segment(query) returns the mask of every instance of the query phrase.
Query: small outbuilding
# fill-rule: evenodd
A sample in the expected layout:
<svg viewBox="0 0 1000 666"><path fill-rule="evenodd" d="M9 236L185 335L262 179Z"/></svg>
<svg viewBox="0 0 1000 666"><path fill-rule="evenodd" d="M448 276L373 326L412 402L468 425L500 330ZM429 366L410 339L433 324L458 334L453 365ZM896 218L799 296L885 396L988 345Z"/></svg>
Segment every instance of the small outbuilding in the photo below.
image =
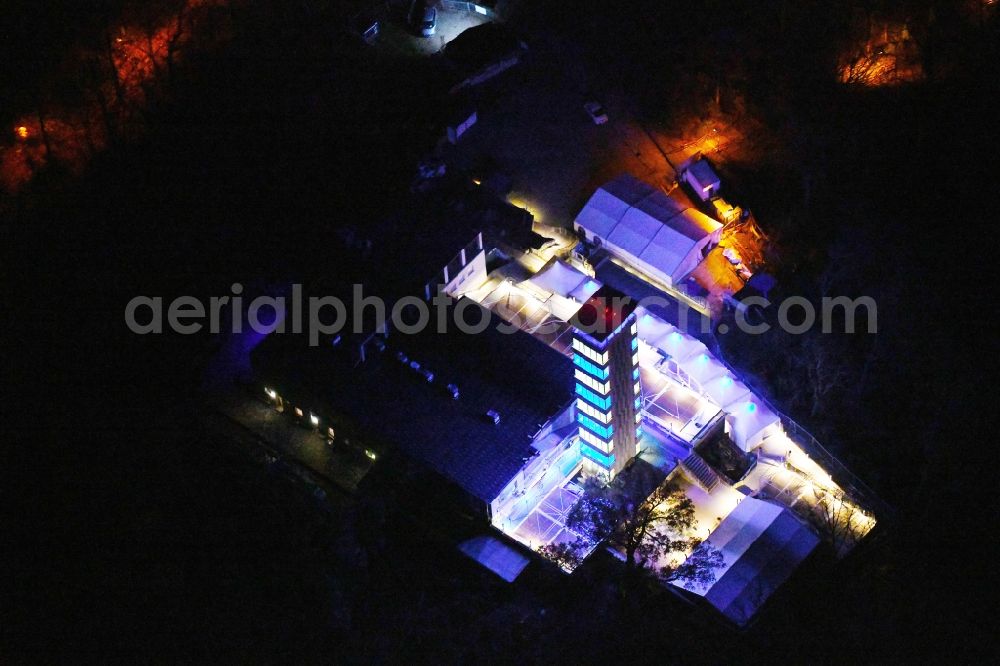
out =
<svg viewBox="0 0 1000 666"><path fill-rule="evenodd" d="M722 182L719 177L706 159L700 158L686 166L681 173L681 181L689 185L697 197L702 201L708 201L718 194Z"/></svg>

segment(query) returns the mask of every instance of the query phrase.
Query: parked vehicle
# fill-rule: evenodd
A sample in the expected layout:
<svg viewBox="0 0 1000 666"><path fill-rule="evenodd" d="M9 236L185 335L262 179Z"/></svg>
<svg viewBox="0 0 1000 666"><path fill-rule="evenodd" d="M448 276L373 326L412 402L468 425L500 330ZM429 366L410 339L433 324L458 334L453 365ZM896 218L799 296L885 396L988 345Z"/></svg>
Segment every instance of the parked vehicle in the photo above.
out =
<svg viewBox="0 0 1000 666"><path fill-rule="evenodd" d="M432 7L427 7L424 11L421 26L421 36L428 37L434 35L436 31L437 10Z"/></svg>
<svg viewBox="0 0 1000 666"><path fill-rule="evenodd" d="M420 36L427 37L433 36L436 31L437 9L418 0L414 5L410 14L410 19L412 27Z"/></svg>
<svg viewBox="0 0 1000 666"><path fill-rule="evenodd" d="M607 123L609 119L605 110L597 101L589 101L583 104L585 110L592 120L595 125L601 125Z"/></svg>

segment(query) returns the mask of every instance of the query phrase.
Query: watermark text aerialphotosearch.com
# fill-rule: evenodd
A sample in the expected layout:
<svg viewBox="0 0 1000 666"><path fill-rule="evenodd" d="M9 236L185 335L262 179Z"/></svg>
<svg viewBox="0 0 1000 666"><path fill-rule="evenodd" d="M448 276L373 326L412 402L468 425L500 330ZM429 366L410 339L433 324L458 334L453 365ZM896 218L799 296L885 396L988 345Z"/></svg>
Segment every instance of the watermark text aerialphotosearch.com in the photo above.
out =
<svg viewBox="0 0 1000 666"><path fill-rule="evenodd" d="M125 305L124 316L126 325L133 333L144 335L168 332L185 335L202 332L243 331L245 305L246 323L252 331L263 334L276 333L308 334L309 345L318 345L322 337L345 333L397 331L404 334L416 334L432 326L437 333L446 333L452 325L463 333L479 334L493 323L489 313L469 299L454 300L446 294L439 294L429 301L411 295L391 302L374 295L365 296L363 285L354 284L351 298L346 300L335 296L304 296L301 284L292 285L290 297L260 295L244 304L243 285L234 283L229 295L210 297L207 301L193 296L182 296L166 301L160 296L136 296ZM752 296L743 300L734 311L736 328L747 334L763 334L773 327L761 314L776 306L776 326L791 334L802 334L819 326L823 333L833 333L835 320L839 331L877 333L877 303L870 297L823 297L818 310L813 302L801 296L788 297L776 304L760 296ZM600 308L616 313L634 305L640 308L677 308L679 327L687 331L689 316L695 316L708 333L709 319L693 313L688 305L651 295L638 301L625 297L601 299ZM527 319L501 298L492 308L502 321L494 325L504 334L519 331ZM603 332L614 323L612 318L578 316L570 323L588 333ZM538 333L556 332L561 322L550 320L534 330ZM861 330L856 325L858 312L863 313Z"/></svg>

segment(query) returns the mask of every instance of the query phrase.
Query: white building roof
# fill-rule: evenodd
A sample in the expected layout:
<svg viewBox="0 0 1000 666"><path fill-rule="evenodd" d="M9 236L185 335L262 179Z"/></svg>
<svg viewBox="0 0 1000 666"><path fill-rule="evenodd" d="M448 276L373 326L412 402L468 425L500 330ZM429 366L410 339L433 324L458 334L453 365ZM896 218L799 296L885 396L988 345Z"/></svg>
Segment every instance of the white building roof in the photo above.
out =
<svg viewBox="0 0 1000 666"><path fill-rule="evenodd" d="M688 171L692 179L697 182L700 187L706 187L711 186L718 187L720 182L720 178L714 171L709 163L704 159L699 159L688 166Z"/></svg>
<svg viewBox="0 0 1000 666"><path fill-rule="evenodd" d="M576 219L576 223L585 227L593 233L603 238L607 238L632 204L617 194L611 192L605 186L597 190L580 213Z"/></svg>
<svg viewBox="0 0 1000 666"><path fill-rule="evenodd" d="M600 282L569 265L557 259L553 259L544 266L526 282L536 290L549 295L555 294L565 298L572 298L582 303L589 299L601 286Z"/></svg>
<svg viewBox="0 0 1000 666"><path fill-rule="evenodd" d="M687 208L658 189L627 175L623 175L598 189L580 212L574 223L577 229L583 228L590 238L596 236L611 250L653 276L672 283L678 281L695 268L701 259L700 249L716 236L721 224L692 208Z"/></svg>
<svg viewBox="0 0 1000 666"><path fill-rule="evenodd" d="M665 220L670 219L688 209L680 202L666 195L660 196L649 196L645 194L635 202L634 207L642 211L652 217L659 220ZM659 191L650 187L655 193Z"/></svg>
<svg viewBox="0 0 1000 666"><path fill-rule="evenodd" d="M682 370L690 377L696 380L701 386L703 391L706 383L714 378L719 377L728 373L726 367L709 354L705 352L690 356L679 364Z"/></svg>
<svg viewBox="0 0 1000 666"><path fill-rule="evenodd" d="M723 564L715 570L715 581L706 587L688 581L676 581L671 584L702 597L739 626L746 624L774 591L787 579L798 565L809 555L819 542L819 538L789 510L762 500L748 497L741 501L706 540L701 548L710 547L722 552Z"/></svg>
<svg viewBox="0 0 1000 666"><path fill-rule="evenodd" d="M678 331L675 331L658 341L657 347L669 354L675 361L679 363L707 352L707 347L700 341L692 337L685 335Z"/></svg>
<svg viewBox="0 0 1000 666"><path fill-rule="evenodd" d="M665 336L676 331L676 327L660 318L653 315L648 312L641 306L637 309L638 337L652 346L658 346L654 343Z"/></svg>
<svg viewBox="0 0 1000 666"><path fill-rule="evenodd" d="M738 401L725 406L723 410L727 413L726 420L730 427L730 434L734 442L744 451L748 451L755 447L763 437L765 429L780 422L780 417L760 402L755 400L751 397L744 401Z"/></svg>
<svg viewBox="0 0 1000 666"><path fill-rule="evenodd" d="M750 390L741 382L726 374L714 378L702 385L705 392L714 403L724 408L737 402L746 402L750 397Z"/></svg>
<svg viewBox="0 0 1000 666"><path fill-rule="evenodd" d="M749 451L759 444L768 432L768 428L777 424L780 429L780 416L755 397L747 386L734 378L724 364L715 357L702 342L679 331L675 327L650 313L642 311L638 318L639 337L651 346L670 356L684 374L693 381L692 386L694 390L702 392L725 412L730 435L735 443L744 451Z"/></svg>
<svg viewBox="0 0 1000 666"><path fill-rule="evenodd" d="M648 245L651 240L662 227L661 221L636 208L629 208L622 217L619 223L607 238L607 242L615 245L632 255L639 256Z"/></svg>
<svg viewBox="0 0 1000 666"><path fill-rule="evenodd" d="M525 556L492 536L477 536L459 544L458 548L462 553L475 560L507 582L513 582L529 563L529 559Z"/></svg>
<svg viewBox="0 0 1000 666"><path fill-rule="evenodd" d="M602 286L600 282L554 257L537 273L530 278L521 282L518 286L536 296L546 307L550 313L563 321L569 321L589 298Z"/></svg>

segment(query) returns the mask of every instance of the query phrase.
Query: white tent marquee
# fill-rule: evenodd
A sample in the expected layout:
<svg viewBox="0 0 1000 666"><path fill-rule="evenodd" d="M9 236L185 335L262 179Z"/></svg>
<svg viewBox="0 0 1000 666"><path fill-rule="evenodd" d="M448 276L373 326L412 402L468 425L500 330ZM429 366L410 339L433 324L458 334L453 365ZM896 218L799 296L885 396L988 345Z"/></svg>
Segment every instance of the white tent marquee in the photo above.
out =
<svg viewBox="0 0 1000 666"><path fill-rule="evenodd" d="M703 389L710 399L716 404L723 407L739 402L745 402L750 399L751 394L749 389L741 382L735 379L731 376L726 374L714 378L707 382L703 383Z"/></svg>
<svg viewBox="0 0 1000 666"><path fill-rule="evenodd" d="M638 331L638 337L652 346L657 346L653 343L661 339L677 330L675 326L645 311L641 307L637 309Z"/></svg>
<svg viewBox="0 0 1000 666"><path fill-rule="evenodd" d="M628 175L623 175L598 189L583 208L574 222L575 230L582 231L589 242L601 244L625 261L651 276L669 285L677 284L693 271L702 260L703 250L708 246L718 243L721 232L721 224L696 210L684 206L661 191Z"/></svg>
<svg viewBox="0 0 1000 666"><path fill-rule="evenodd" d="M546 305L553 315L564 321L568 321L590 297L601 287L601 283L564 262L554 258L533 276L517 285L533 294Z"/></svg>
<svg viewBox="0 0 1000 666"><path fill-rule="evenodd" d="M777 424L780 429L780 417L755 397L746 385L733 378L726 366L712 355L702 342L677 330L674 326L647 312L640 312L638 318L639 337L651 346L670 356L669 370L676 373L679 380L702 392L725 412L729 431L735 443L746 452L759 444L769 432L768 428Z"/></svg>
<svg viewBox="0 0 1000 666"><path fill-rule="evenodd" d="M768 427L780 423L780 417L769 409L763 404L755 400L751 398L744 401L738 401L724 407L726 414L726 420L733 441L744 451L750 451L762 440Z"/></svg>
<svg viewBox="0 0 1000 666"><path fill-rule="evenodd" d="M819 543L819 538L789 510L766 501L748 497L743 499L706 540L702 548L714 548L722 554L723 564L716 568L714 582L706 586L690 581L677 581L672 584L704 599L739 626L745 625L775 590L782 584Z"/></svg>
<svg viewBox="0 0 1000 666"><path fill-rule="evenodd" d="M681 333L676 330L651 343L671 356L675 361L680 362L684 360L703 353L707 353L707 347L701 342L696 339Z"/></svg>
<svg viewBox="0 0 1000 666"><path fill-rule="evenodd" d="M703 391L705 384L714 378L718 377L727 373L727 369L711 355L706 352L690 356L679 363L680 367L688 376L697 381Z"/></svg>

